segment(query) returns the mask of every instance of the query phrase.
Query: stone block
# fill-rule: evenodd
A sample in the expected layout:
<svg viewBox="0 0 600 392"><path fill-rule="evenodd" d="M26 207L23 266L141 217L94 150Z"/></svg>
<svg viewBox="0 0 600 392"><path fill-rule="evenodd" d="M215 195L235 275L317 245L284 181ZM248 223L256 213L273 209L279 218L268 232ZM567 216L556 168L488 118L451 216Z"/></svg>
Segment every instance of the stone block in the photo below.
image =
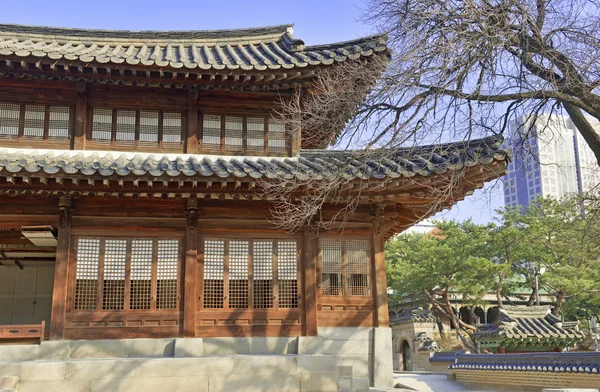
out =
<svg viewBox="0 0 600 392"><path fill-rule="evenodd" d="M324 354L324 338L317 336L302 336L298 338L298 355L305 355Z"/></svg>
<svg viewBox="0 0 600 392"><path fill-rule="evenodd" d="M79 359L90 358L127 358L128 352L128 346L129 344L127 340L100 340L90 341L80 340L80 341L71 341L71 358Z"/></svg>
<svg viewBox="0 0 600 392"><path fill-rule="evenodd" d="M16 362L33 360L37 359L39 351L39 345L0 345L0 362Z"/></svg>
<svg viewBox="0 0 600 392"><path fill-rule="evenodd" d="M91 392L91 380L57 380L55 381L37 381L21 382L18 389L19 392L85 392Z"/></svg>
<svg viewBox="0 0 600 392"><path fill-rule="evenodd" d="M367 378L353 378L352 381L352 391L355 392L369 392L370 387L369 384L369 379Z"/></svg>
<svg viewBox="0 0 600 392"><path fill-rule="evenodd" d="M128 347L127 356L130 358L149 358L172 357L174 356L175 339L133 339L128 341Z"/></svg>
<svg viewBox="0 0 600 392"><path fill-rule="evenodd" d="M70 361L66 363L66 379L87 379L110 378L122 378L135 377L136 360L122 359L124 360L114 359L112 360L92 360Z"/></svg>
<svg viewBox="0 0 600 392"><path fill-rule="evenodd" d="M70 358L71 348L71 341L44 341L40 343L39 350L38 358L41 360L66 360Z"/></svg>
<svg viewBox="0 0 600 392"><path fill-rule="evenodd" d="M66 371L66 362L55 362L33 361L25 361L27 362L9 363L0 363L0 375L18 377L21 383L28 381L41 381L64 380Z"/></svg>
<svg viewBox="0 0 600 392"><path fill-rule="evenodd" d="M334 373L322 373L320 374L301 374L301 392L338 392L338 376Z"/></svg>
<svg viewBox="0 0 600 392"><path fill-rule="evenodd" d="M242 375L270 375L277 377L281 374L294 374L298 373L297 356L289 356L279 355L277 356L237 356L233 358L233 367L235 374Z"/></svg>
<svg viewBox="0 0 600 392"><path fill-rule="evenodd" d="M390 328L374 328L374 335L373 343L374 347L373 352L373 372L372 376L373 386L377 388L391 388L393 385L393 369L392 336Z"/></svg>
<svg viewBox="0 0 600 392"><path fill-rule="evenodd" d="M201 357L204 355L203 346L203 338L181 338L175 340L174 355L175 358L190 357Z"/></svg>
<svg viewBox="0 0 600 392"><path fill-rule="evenodd" d="M205 356L224 356L240 354L250 354L251 350L250 338L207 338L203 340L203 351Z"/></svg>
<svg viewBox="0 0 600 392"><path fill-rule="evenodd" d="M373 328L369 327L318 327L318 336L322 337L326 340L368 340L372 339L372 334Z"/></svg>
<svg viewBox="0 0 600 392"><path fill-rule="evenodd" d="M591 389L571 388L546 388L541 391L543 392L599 392L598 389Z"/></svg>
<svg viewBox="0 0 600 392"><path fill-rule="evenodd" d="M152 377L137 379L139 378L111 379L98 379L92 380L91 387L91 392L111 392L115 391L148 392L183 391L208 392L208 377L197 377Z"/></svg>
<svg viewBox="0 0 600 392"><path fill-rule="evenodd" d="M340 377L350 377L350 379L353 375L353 370L352 366L337 366L337 370Z"/></svg>
<svg viewBox="0 0 600 392"><path fill-rule="evenodd" d="M254 337L250 339L250 354L297 354L297 347L296 338L280 337Z"/></svg>
<svg viewBox="0 0 600 392"><path fill-rule="evenodd" d="M338 358L338 365L345 366L351 366L353 370L353 377L369 378L370 370L370 364L372 361L372 355L348 354L345 355L340 355Z"/></svg>
<svg viewBox="0 0 600 392"><path fill-rule="evenodd" d="M135 373L137 377L165 377L194 376L228 374L234 372L233 363L233 357L204 357L202 358L170 358L148 359L141 359L137 360Z"/></svg>
<svg viewBox="0 0 600 392"><path fill-rule="evenodd" d="M371 345L369 340L326 340L324 343L324 354L335 354L339 355L350 354L357 354L368 355L371 351Z"/></svg>
<svg viewBox="0 0 600 392"><path fill-rule="evenodd" d="M0 376L0 391L3 390L16 389L17 386L19 381L19 377L15 376Z"/></svg>
<svg viewBox="0 0 600 392"><path fill-rule="evenodd" d="M300 372L309 373L330 373L335 374L337 365L337 357L330 355L312 355L310 356L298 356L297 358L298 368Z"/></svg>
<svg viewBox="0 0 600 392"><path fill-rule="evenodd" d="M352 390L352 378L350 377L340 377L338 383L339 390L344 391L348 391Z"/></svg>
<svg viewBox="0 0 600 392"><path fill-rule="evenodd" d="M245 375L231 375L211 376L209 377L210 392L229 392L233 391L256 392L268 392L272 391L285 392L300 392L300 379L298 374L292 374L262 375L255 376Z"/></svg>

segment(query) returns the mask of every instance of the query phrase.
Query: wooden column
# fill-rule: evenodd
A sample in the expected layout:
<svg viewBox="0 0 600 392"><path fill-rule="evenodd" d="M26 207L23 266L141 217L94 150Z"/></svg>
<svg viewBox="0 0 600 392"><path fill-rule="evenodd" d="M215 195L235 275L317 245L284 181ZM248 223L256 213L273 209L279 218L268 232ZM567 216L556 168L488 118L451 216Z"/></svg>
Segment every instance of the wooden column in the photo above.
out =
<svg viewBox="0 0 600 392"><path fill-rule="evenodd" d="M64 339L65 318L67 301L67 292L69 256L71 237L71 196L62 196L59 200L59 216L58 235L56 255L52 307L50 329L50 340L60 340Z"/></svg>
<svg viewBox="0 0 600 392"><path fill-rule="evenodd" d="M188 154L198 154L198 139L197 135L198 129L198 89L191 89L190 88L188 98L187 124L186 141L186 148L185 152Z"/></svg>
<svg viewBox="0 0 600 392"><path fill-rule="evenodd" d="M187 207L186 216L185 260L184 273L184 292L183 315L183 337L194 337L196 334L196 307L197 301L196 294L197 276L198 254L198 206L196 198L189 198Z"/></svg>
<svg viewBox="0 0 600 392"><path fill-rule="evenodd" d="M373 221L372 243L373 263L373 271L371 275L372 279L373 295L375 302L375 310L373 314L373 326L378 327L389 327L389 320L387 292L386 271L384 247L384 240L381 228L384 216L384 212L385 204L374 205L375 215Z"/></svg>
<svg viewBox="0 0 600 392"><path fill-rule="evenodd" d="M76 88L77 96L75 110L75 122L73 134L73 150L84 150L86 142L87 114L87 85L84 83L77 83Z"/></svg>
<svg viewBox="0 0 600 392"><path fill-rule="evenodd" d="M317 283L317 266L318 250L317 242L318 240L316 230L305 229L303 237L303 259L304 292L303 296L304 300L304 336L317 336L317 292L318 288Z"/></svg>

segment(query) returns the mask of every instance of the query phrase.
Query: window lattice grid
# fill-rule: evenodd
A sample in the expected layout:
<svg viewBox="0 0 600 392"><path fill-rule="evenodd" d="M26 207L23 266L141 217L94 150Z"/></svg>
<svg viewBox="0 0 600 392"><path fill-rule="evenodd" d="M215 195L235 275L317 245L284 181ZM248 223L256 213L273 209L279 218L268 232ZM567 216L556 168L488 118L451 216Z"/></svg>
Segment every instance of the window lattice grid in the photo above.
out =
<svg viewBox="0 0 600 392"><path fill-rule="evenodd" d="M163 120L162 129L163 133L162 138L162 144L163 148L168 149L176 149L181 147L182 143L182 118L181 113L175 112L163 112Z"/></svg>
<svg viewBox="0 0 600 392"><path fill-rule="evenodd" d="M255 240L253 243L253 288L254 301L253 305L255 309L273 308L273 241Z"/></svg>
<svg viewBox="0 0 600 392"><path fill-rule="evenodd" d="M20 113L20 105L16 104L4 103L0 103L0 139L5 140L18 140L19 129Z"/></svg>
<svg viewBox="0 0 600 392"><path fill-rule="evenodd" d="M203 126L202 133L203 148L209 150L220 150L221 142L221 116L215 115L203 115Z"/></svg>
<svg viewBox="0 0 600 392"><path fill-rule="evenodd" d="M362 296L369 295L370 288L369 275L369 245L368 241L358 240L349 240L345 242L346 256L346 267L347 287L349 295L358 295Z"/></svg>
<svg viewBox="0 0 600 392"><path fill-rule="evenodd" d="M241 117L225 116L225 150L229 151L233 151L240 152L243 150L243 118Z"/></svg>
<svg viewBox="0 0 600 392"><path fill-rule="evenodd" d="M103 275L102 310L123 310L125 301L124 297L125 293L125 278L127 258L127 240L105 240L104 245L104 262Z"/></svg>
<svg viewBox="0 0 600 392"><path fill-rule="evenodd" d="M297 252L297 243L294 241L279 241L277 248L277 269L278 273L279 303L279 308L298 308L298 279Z"/></svg>
<svg viewBox="0 0 600 392"><path fill-rule="evenodd" d="M265 119L261 117L247 117L247 152L264 152L265 123Z"/></svg>
<svg viewBox="0 0 600 392"><path fill-rule="evenodd" d="M268 148L269 152L276 153L282 153L286 152L286 139L285 124L276 121L272 119L269 119L268 124Z"/></svg>
<svg viewBox="0 0 600 392"><path fill-rule="evenodd" d="M157 251L157 284L156 309L178 309L178 287L179 265L179 240L158 240Z"/></svg>
<svg viewBox="0 0 600 392"><path fill-rule="evenodd" d="M229 264L229 308L240 309L244 309L248 308L249 282L249 241L243 240L228 240Z"/></svg>
<svg viewBox="0 0 600 392"><path fill-rule="evenodd" d="M142 239L138 240L132 240L131 249L130 284L130 310L147 310L151 309L152 297L152 269L154 249L152 240Z"/></svg>
<svg viewBox="0 0 600 392"><path fill-rule="evenodd" d="M339 241L329 241L325 240L321 242L322 264L322 291L323 295L343 295L342 266L342 243Z"/></svg>
<svg viewBox="0 0 600 392"><path fill-rule="evenodd" d="M97 303L98 278L100 257L100 240L96 239L90 239L80 238L77 243L76 272L76 277L74 301L74 310L95 310Z"/></svg>
<svg viewBox="0 0 600 392"><path fill-rule="evenodd" d="M69 138L70 107L65 106L49 106L49 118L48 141L60 142L59 141L67 142Z"/></svg>
<svg viewBox="0 0 600 392"><path fill-rule="evenodd" d="M112 136L112 125L113 111L109 109L96 108L93 110L92 129L92 142L98 144L110 144Z"/></svg>
<svg viewBox="0 0 600 392"><path fill-rule="evenodd" d="M206 240L204 244L204 284L203 307L208 309L223 308L224 302L224 281L225 241L221 240Z"/></svg>
<svg viewBox="0 0 600 392"><path fill-rule="evenodd" d="M140 126L139 143L140 147L144 147L151 148L158 146L159 112L157 111L152 111L140 110Z"/></svg>
<svg viewBox="0 0 600 392"><path fill-rule="evenodd" d="M115 138L117 146L134 146L135 142L136 122L136 110L117 110L116 127L116 133Z"/></svg>
<svg viewBox="0 0 600 392"><path fill-rule="evenodd" d="M39 105L25 105L23 139L27 140L36 141L44 141L45 106Z"/></svg>

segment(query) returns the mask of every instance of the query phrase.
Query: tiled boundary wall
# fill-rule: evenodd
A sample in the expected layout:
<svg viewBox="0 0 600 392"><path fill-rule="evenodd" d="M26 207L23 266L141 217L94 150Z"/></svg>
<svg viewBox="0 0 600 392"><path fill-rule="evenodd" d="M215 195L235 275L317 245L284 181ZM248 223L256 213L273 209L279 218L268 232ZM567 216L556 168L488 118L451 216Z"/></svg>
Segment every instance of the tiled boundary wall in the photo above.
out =
<svg viewBox="0 0 600 392"><path fill-rule="evenodd" d="M453 376L458 382L472 387L483 388L501 388L519 391L541 391L545 388L598 388L600 384L600 352L568 352L566 353L543 353L509 354L476 355L472 354L458 354L455 363L450 366Z"/></svg>

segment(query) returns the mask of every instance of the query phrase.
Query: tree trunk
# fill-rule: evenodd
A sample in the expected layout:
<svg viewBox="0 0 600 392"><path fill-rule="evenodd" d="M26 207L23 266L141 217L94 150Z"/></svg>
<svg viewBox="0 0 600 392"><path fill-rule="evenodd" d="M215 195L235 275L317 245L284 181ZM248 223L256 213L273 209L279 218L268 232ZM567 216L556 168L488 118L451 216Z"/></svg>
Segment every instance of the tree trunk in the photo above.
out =
<svg viewBox="0 0 600 392"><path fill-rule="evenodd" d="M579 132L595 155L598 165L600 165L600 136L586 118L581 109L569 103L563 102L563 106Z"/></svg>
<svg viewBox="0 0 600 392"><path fill-rule="evenodd" d="M533 287L530 296L526 305L527 307L532 306L535 304L535 300L537 296L537 292L535 287Z"/></svg>
<svg viewBox="0 0 600 392"><path fill-rule="evenodd" d="M559 291L557 295L556 305L552 311L552 314L557 317L561 316L560 315L561 309L565 299L565 294L567 294L563 291Z"/></svg>
<svg viewBox="0 0 600 392"><path fill-rule="evenodd" d="M499 308L502 308L503 307L503 303L502 299L501 290L504 279L504 274L502 274L499 276L499 280L496 291L497 304Z"/></svg>

